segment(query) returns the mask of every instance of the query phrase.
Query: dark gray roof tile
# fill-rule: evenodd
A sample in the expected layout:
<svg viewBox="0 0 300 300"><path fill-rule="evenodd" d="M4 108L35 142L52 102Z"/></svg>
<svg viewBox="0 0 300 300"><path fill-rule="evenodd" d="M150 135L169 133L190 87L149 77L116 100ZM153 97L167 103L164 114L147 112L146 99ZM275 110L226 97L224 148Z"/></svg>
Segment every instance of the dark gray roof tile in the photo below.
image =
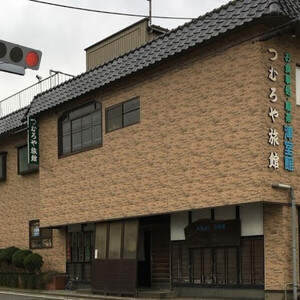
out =
<svg viewBox="0 0 300 300"><path fill-rule="evenodd" d="M29 107L28 106L24 108L23 108L12 113L8 115L1 118L0 119L0 135L3 135L8 133L21 127L26 126L26 121L22 120Z"/></svg>

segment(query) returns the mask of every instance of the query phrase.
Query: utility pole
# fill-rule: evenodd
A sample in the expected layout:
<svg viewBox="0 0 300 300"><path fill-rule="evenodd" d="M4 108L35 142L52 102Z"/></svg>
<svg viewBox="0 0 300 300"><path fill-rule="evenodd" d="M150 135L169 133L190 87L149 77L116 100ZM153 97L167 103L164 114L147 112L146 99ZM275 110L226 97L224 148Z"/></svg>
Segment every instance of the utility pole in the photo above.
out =
<svg viewBox="0 0 300 300"><path fill-rule="evenodd" d="M152 24L152 0L147 0L149 3L149 26L153 25Z"/></svg>

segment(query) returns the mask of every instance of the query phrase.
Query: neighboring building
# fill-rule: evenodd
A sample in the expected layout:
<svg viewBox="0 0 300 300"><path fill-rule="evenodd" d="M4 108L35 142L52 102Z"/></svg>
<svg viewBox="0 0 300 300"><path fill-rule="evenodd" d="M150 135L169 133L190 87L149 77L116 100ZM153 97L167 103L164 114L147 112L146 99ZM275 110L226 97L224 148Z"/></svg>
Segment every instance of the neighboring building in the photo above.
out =
<svg viewBox="0 0 300 300"><path fill-rule="evenodd" d="M134 295L142 288L169 288L186 297L211 297L259 299L283 299L285 285L292 282L291 215L290 199L288 191L271 189L271 184L276 182L293 185L298 205L300 197L298 182L300 166L300 116L296 102L297 65L300 61L299 19L300 15L300 0L236 0L163 35L135 49L35 97L30 106L0 119L0 164L1 168L0 197L0 247L13 246L36 249L45 257L45 269L53 269L79 277L79 281L91 283L93 291L107 294ZM26 116L39 122L39 156L32 149L32 161L39 158L39 166L27 163ZM36 127L33 122L31 136L36 137Z"/></svg>
<svg viewBox="0 0 300 300"><path fill-rule="evenodd" d="M105 63L150 41L167 32L168 30L158 26L154 25L149 25L149 21L147 17L138 22L130 26L129 26L97 43L86 48L86 65L87 71Z"/></svg>

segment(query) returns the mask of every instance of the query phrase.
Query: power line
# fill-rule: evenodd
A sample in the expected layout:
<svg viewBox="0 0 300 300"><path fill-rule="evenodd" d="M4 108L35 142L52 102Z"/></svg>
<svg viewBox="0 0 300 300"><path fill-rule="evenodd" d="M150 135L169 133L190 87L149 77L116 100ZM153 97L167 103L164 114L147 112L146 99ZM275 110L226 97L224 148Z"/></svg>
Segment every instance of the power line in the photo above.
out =
<svg viewBox="0 0 300 300"><path fill-rule="evenodd" d="M48 2L39 0L27 0L29 1L42 4L59 7L83 11L98 13L114 15L126 16L135 17L149 18L149 15L137 14L123 13L119 12L105 11L93 9L72 6L55 3ZM210 20L215 20L219 21L226 20L241 20L245 21L245 18L247 21L247 17L230 16L226 17L215 16L215 17L207 15L205 15L201 17L201 19ZM188 17L181 17L159 16L152 16L154 15L150 16L153 18L162 19L168 19L189 20L194 20L199 18ZM270 18L275 17L277 16L268 16ZM222 0L218 0L216 1L220 1Z"/></svg>
<svg viewBox="0 0 300 300"><path fill-rule="evenodd" d="M148 15L136 14L125 13L117 12L105 11L92 9L80 7L71 6L54 3L46 2L47 1L33 0L29 0L29 1L38 3L43 4L59 7L72 9L84 11L99 13L115 15L127 16L136 17L143 17L141 18L149 17ZM194 19L196 18L186 17L176 17L156 16L152 16L152 18L169 19L174 19L189 20Z"/></svg>

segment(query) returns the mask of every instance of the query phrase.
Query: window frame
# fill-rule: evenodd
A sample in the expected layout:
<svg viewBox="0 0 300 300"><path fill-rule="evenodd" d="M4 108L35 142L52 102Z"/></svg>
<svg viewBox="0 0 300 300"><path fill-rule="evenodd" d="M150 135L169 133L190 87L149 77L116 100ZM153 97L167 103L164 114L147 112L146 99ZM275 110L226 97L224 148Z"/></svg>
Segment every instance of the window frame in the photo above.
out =
<svg viewBox="0 0 300 300"><path fill-rule="evenodd" d="M40 226L40 222L37 218L36 220L30 220L29 223L29 249L48 249L53 248L53 235L52 228L42 228ZM50 239L51 242L49 243L52 245L48 246L32 247L32 241L41 241L46 239ZM33 224L38 222L39 224L39 235L38 237L34 237L32 234L31 229ZM50 235L43 235L43 233L44 229L49 229L50 231Z"/></svg>
<svg viewBox="0 0 300 300"><path fill-rule="evenodd" d="M109 133L120 129L124 128L140 123L140 111L141 107L140 102L140 97L138 96L122 102L109 107L105 108L105 133ZM124 115L127 113L124 113L124 105L129 102L137 99L139 100L139 108L131 111L139 110L139 121L128 125L124 125ZM122 122L121 127L115 129L109 130L108 129L108 111L117 107L118 107L121 106L122 110L121 108L122 113L121 114Z"/></svg>
<svg viewBox="0 0 300 300"><path fill-rule="evenodd" d="M38 172L39 170L39 165L35 165L31 164L28 163L28 144L23 144L25 145L19 146L17 148L17 161L18 175L24 175L29 173ZM24 148L27 147L27 152L26 150L27 156L27 169L23 171L20 171L20 149Z"/></svg>
<svg viewBox="0 0 300 300"><path fill-rule="evenodd" d="M103 143L103 124L102 107L102 103L97 101L90 101L81 105L73 108L62 113L62 114L58 119L58 154L58 158L61 158L75 154L90 150L100 147L102 147ZM79 119L92 114L99 111L101 117L100 122L100 132L101 142L97 144L96 144L76 150L72 151L72 129L71 125L72 121ZM71 148L70 152L66 153L63 153L63 119L68 118L69 123L70 121L70 144ZM94 109L95 110L80 114L74 117L70 117L70 114L75 111L85 107L91 105L94 104ZM96 108L97 103L101 107L97 108ZM82 127L80 132L82 133Z"/></svg>
<svg viewBox="0 0 300 300"><path fill-rule="evenodd" d="M3 175L2 177L0 176L0 182L6 181L7 175L7 152L3 151L0 151L0 159L2 162L2 169L0 174L2 173Z"/></svg>

